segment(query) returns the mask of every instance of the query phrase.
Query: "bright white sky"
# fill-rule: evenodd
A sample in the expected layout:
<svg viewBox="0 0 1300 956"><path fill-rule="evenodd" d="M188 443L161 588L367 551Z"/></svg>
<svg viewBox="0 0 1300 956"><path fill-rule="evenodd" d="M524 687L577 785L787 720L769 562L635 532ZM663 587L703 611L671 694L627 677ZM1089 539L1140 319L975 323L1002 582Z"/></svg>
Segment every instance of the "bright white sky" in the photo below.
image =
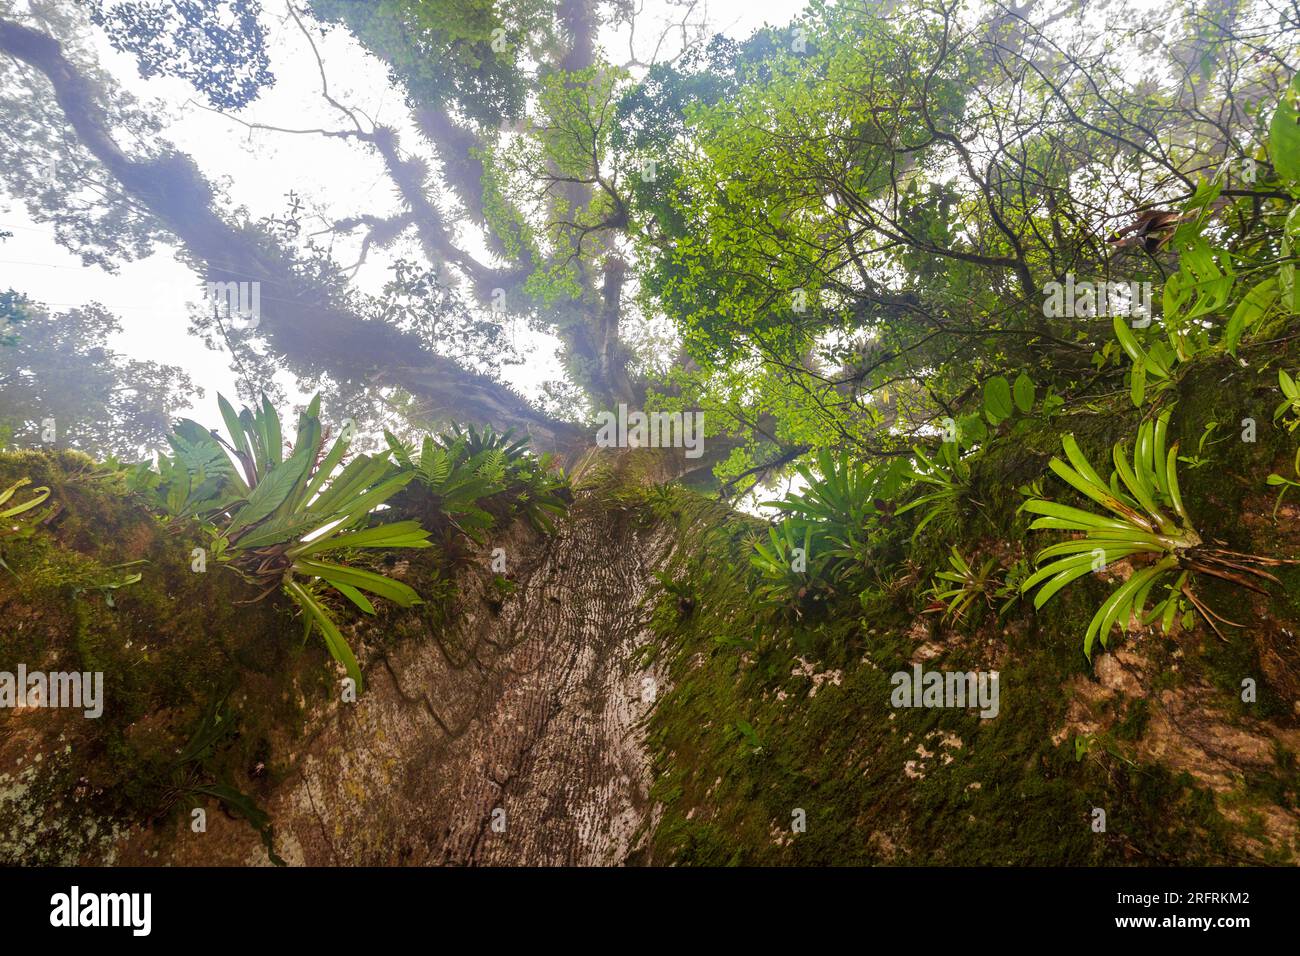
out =
<svg viewBox="0 0 1300 956"><path fill-rule="evenodd" d="M246 205L255 216L284 215L291 189L305 202L305 211L333 219L361 213L387 214L397 206L379 159L359 146L315 136L249 130L194 103L189 85L167 77L141 81L134 60L99 42L101 62L123 87L145 101L158 99L171 122L164 136L194 158L211 181L227 183L233 203ZM23 206L0 197L0 227L15 234L0 247L0 287L13 287L58 311L98 300L121 319L124 331L109 346L129 356L182 366L207 394L183 413L201 420L211 419L217 390L231 397L236 393L227 353L208 351L199 339L187 334L186 303L194 300L199 280L164 247L147 260L122 265L117 275L82 266L79 259L56 244L52 227L32 222ZM308 44L281 5L266 2L274 85L238 115L242 120L288 128L343 128L346 121L321 98L318 71ZM384 68L340 29L318 42L333 96L350 107L359 107L377 121L403 128L403 96L389 84ZM706 35L722 32L741 39L765 22L784 25L802 9L804 0L712 0L698 5L692 18L710 25ZM535 395L542 380L561 377L552 339L519 328L516 340L527 356L525 365L508 367L502 375L527 395ZM647 0L637 33L639 58L648 59L660 31L651 25L680 14L682 8L659 0ZM388 255L372 253L357 282L368 291L378 291L387 275ZM606 31L601 38L612 62L627 60L627 35ZM421 260L415 245L397 245L388 252ZM305 234L325 220L303 219ZM415 137L405 136L402 145L410 151ZM660 54L676 52L671 38ZM351 249L338 256L347 265Z"/></svg>

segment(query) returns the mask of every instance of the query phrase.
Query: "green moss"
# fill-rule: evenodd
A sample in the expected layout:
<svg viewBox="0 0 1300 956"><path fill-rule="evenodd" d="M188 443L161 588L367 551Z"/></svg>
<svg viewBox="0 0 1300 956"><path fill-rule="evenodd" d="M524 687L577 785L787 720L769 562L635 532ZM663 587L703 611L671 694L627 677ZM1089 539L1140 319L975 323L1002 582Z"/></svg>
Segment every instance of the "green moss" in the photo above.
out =
<svg viewBox="0 0 1300 956"><path fill-rule="evenodd" d="M27 539L4 541L4 556L13 573L0 571L0 665L11 672L20 662L33 669L103 673L104 715L93 721L65 711L44 711L39 726L43 756L72 747L77 758L48 765L41 778L41 792L27 791L21 800L0 801L0 831L38 805L68 804L80 793L86 818L101 820L103 829L153 820L172 805L176 757L211 706L229 697L232 734L204 763L205 779L224 780L254 796L284 769L276 766L268 741L297 734L303 721L299 700L316 700L333 689L323 648L301 641L301 628L277 598L250 604L256 594L235 573L213 561L202 574L192 570L192 549L203 545L196 528L188 524L164 525L129 499L115 479L75 452L48 455L26 452L0 455L0 485L24 476L51 488L55 513ZM108 591L101 587L141 572L141 581ZM0 724L21 718L0 712ZM56 835L41 831L53 847Z"/></svg>
<svg viewBox="0 0 1300 956"><path fill-rule="evenodd" d="M1046 471L1064 430L1073 432L1094 464L1105 462L1113 442L1131 435L1139 414L1119 401L1046 423L1022 418L973 462L970 489L951 535L912 535L917 513L892 518L875 534L870 565L817 608L766 608L752 595L748 541L763 524L688 489L651 483L664 462L652 453L592 459L581 475L582 508L600 509L612 522L671 529L678 545L663 568L651 617L655 640L641 655L668 668L672 689L661 695L648 727L661 821L651 838L651 861L699 864L1082 864L1283 862L1299 849L1267 840L1268 808L1297 807L1296 757L1279 749L1274 764L1219 798L1188 775L1135 758L1153 719L1149 700L1108 707L1105 726L1079 760L1072 739L1053 740L1069 722L1072 687L1094 678L1081 649L1082 629L1112 586L1091 577L1075 583L1037 613L1028 601L954 625L923 614L928 586L954 544L965 554L998 556L999 573L1053 539L1029 528L1016 487L1039 479L1060 500L1080 503ZM30 538L2 544L13 575L0 571L0 663L104 672L109 706L99 722L59 716L46 724L44 773L0 767L0 834L32 833L4 843L50 861L81 843L44 826L42 809L80 797L103 828L138 823L177 806L177 755L218 701L228 701L232 732L182 776L224 781L256 797L289 771L281 756L303 727L304 705L337 691L321 642L305 642L291 608L274 597L259 603L239 576L214 563L201 575L191 570L191 550L203 543L194 526L163 524L131 502L114 479L81 455L0 454L0 487L21 476L51 486L58 512ZM1179 386L1178 435L1191 450L1208 421L1239 422L1244 404L1259 422L1256 444L1233 439L1212 447L1213 464L1183 471L1185 496L1202 534L1236 550L1284 553L1289 532L1257 517L1270 508L1262 478L1291 452L1290 438L1266 425L1272 405L1265 374L1219 362L1192 370ZM1204 582L1203 595L1221 614L1255 625L1217 641L1202 625L1143 650L1156 667L1152 695L1198 681L1215 689L1214 705L1234 719L1293 720L1295 646L1261 646L1260 635L1300 632L1300 568L1285 568L1281 588L1265 599L1221 582ZM454 662L464 657L445 625L457 612L460 550L432 549L395 559L378 553L357 559L416 587L427 603L365 631L370 644L434 635ZM890 674L906 669L924 641L937 668L1001 670L1001 713L989 721L970 711L891 708ZM1243 676L1257 680L1257 702L1239 699ZM141 582L110 591L130 562ZM1093 810L1106 810L1106 833L1091 829ZM1112 650L1130 639L1112 634Z"/></svg>
<svg viewBox="0 0 1300 956"><path fill-rule="evenodd" d="M1025 420L973 462L970 490L953 534L910 541L912 522L895 520L877 533L867 586L837 597L822 615L796 618L756 606L749 591L745 537L755 524L679 488L670 493L679 542L652 622L669 662L673 689L661 697L648 725L655 772L654 797L663 804L663 819L653 838L656 861L711 865L908 863L1061 865L1274 862L1290 859L1295 847L1273 846L1252 814L1237 814L1189 774L1135 760L1135 747L1151 726L1150 701L1110 708L1108 729L1079 760L1072 740L1051 741L1067 723L1069 682L1092 677L1081 647L1083 627L1113 586L1091 577L1069 587L1038 612L1022 600L1000 621L993 615L936 633L942 655L929 667L1001 669L1001 714L987 721L970 712L889 707L890 673L907 668L920 640L908 635L920 620L925 590L953 544L966 554L998 554L1003 568L1052 540L1029 529L1014 488L1040 478L1053 498L1079 504L1046 470L1064 432L1072 432L1095 464L1107 462L1113 442L1132 436L1138 411L1118 402L1047 423ZM1286 448L1285 437L1266 425L1274 399L1266 385L1271 374L1220 362L1194 368L1180 384L1176 425L1184 452L1195 447L1208 420L1223 423L1210 465L1182 470L1185 497L1203 535L1236 550L1278 554L1263 522L1243 523L1242 513L1257 513L1263 479ZM1232 716L1287 721L1288 696L1268 686L1250 630L1232 631L1223 643L1198 624L1195 631L1157 640L1147 653L1157 668L1154 693L1193 681L1207 681L1219 692L1214 704ZM1284 587L1265 600L1224 582L1202 582L1203 595L1221 614L1298 632L1300 569L1282 571ZM1248 804L1296 807L1295 758L1279 753L1276 772L1262 772L1241 798ZM1239 700L1242 676L1256 677L1261 695L1253 706ZM1239 420L1254 413L1258 442L1239 441ZM627 490L623 500L663 514L644 491ZM825 678L814 695L801 655ZM1093 809L1106 811L1106 833L1092 831ZM762 749L735 728L742 721L752 726ZM791 830L796 809L806 815L806 832ZM1109 647L1122 647L1128 638L1115 634Z"/></svg>

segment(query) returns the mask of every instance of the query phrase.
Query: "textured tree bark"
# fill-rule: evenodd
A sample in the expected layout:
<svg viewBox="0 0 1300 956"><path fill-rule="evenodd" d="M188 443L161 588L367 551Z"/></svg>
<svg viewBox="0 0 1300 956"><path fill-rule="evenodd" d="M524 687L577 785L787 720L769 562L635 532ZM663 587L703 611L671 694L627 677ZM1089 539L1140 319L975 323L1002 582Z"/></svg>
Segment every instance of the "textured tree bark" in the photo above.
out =
<svg viewBox="0 0 1300 956"><path fill-rule="evenodd" d="M110 662L105 720L85 720L76 711L27 708L0 712L0 864L266 865L270 859L255 828L192 785L185 794L206 811L206 827L196 828L188 810L153 798L197 724L197 705L223 696L220 680L237 677L230 710L245 743L264 744L269 774L254 773L235 739L221 745L240 762L202 768L188 783L227 782L252 795L274 824L276 852L292 865L614 865L676 861L672 828L695 817L746 862L807 863L787 831L789 810L757 800L758 766L715 745L730 712L752 714L774 751L789 732L778 765L819 793L846 792L844 810L878 863L935 863L935 829L950 836L945 862L980 853L988 823L943 796L940 772L1006 794L1052 770L1039 760L1074 741L1103 737L1141 701L1149 719L1123 758L1184 774L1222 801L1231 850L1214 849L1213 861L1269 862L1271 847L1296 846L1299 819L1290 790L1273 788L1300 742L1292 719L1230 715L1218 690L1202 681L1161 689L1167 662L1161 642L1133 642L1098 657L1093 673L1071 675L1038 758L998 747L1009 738L941 735L920 711L886 712L883 674L873 698L863 695L880 666L866 657L817 694L816 662L804 662L769 695L741 689L727 656L711 657L713 615L696 618L686 645L649 622L663 591L655 574L728 559L698 522L684 527L641 502L625 507L621 492L676 468L672 455L595 453L579 470L576 501L552 537L518 523L496 535L458 566L456 604L440 606L428 575L437 563L394 555L393 572L442 608L383 609L377 619L348 615L347 637L363 663L367 688L356 703L344 699L319 647L306 657L282 651L300 638L289 608L241 603L253 590L227 571L192 572L189 539L112 492L46 475L70 517L47 531L49 547L79 559L108 526L125 549L102 560L149 559L139 597L122 588L114 611L61 589L17 592L18 576L0 576L0 638L24 633L22 656L0 654L0 670ZM972 634L956 634L925 615L897 635L916 663L1012 670L1014 637L997 624ZM1290 698L1295 696L1294 639L1260 604L1259 627L1277 653L1263 659L1263 677ZM196 701L130 709L125 670L150 687L169 680L195 692ZM662 833L644 724L657 703L672 730L657 721L654 769L667 783ZM1007 848L1033 863L1052 857L1031 832ZM823 848L819 863L861 861L862 845ZM854 759L819 767L815 753L832 738ZM1178 860L1159 842L1134 849L1138 862ZM200 672L199 651L214 644L228 648ZM675 690L654 660L670 659L681 686ZM1010 835L1021 803L1000 804ZM145 783L131 803L112 790ZM266 707L303 694L312 704ZM720 795L713 790L725 774L733 787ZM281 652L258 654L259 637ZM744 619L743 584L733 609ZM103 657L107 644L126 656Z"/></svg>
<svg viewBox="0 0 1300 956"><path fill-rule="evenodd" d="M367 663L366 690L357 703L335 703L313 715L306 736L295 743L294 771L262 804L274 820L276 851L290 863L313 865L402 864L616 865L638 860L653 825L649 788L650 774L642 724L662 686L659 672L638 663L638 652L650 639L647 598L654 566L668 554L673 538L661 528L642 528L593 501L580 498L565 526L550 540L521 529L483 549L482 569L468 575L458 616L443 635L422 634L417 623L399 624L400 637ZM269 862L257 835L248 824L209 810L207 833L191 833L188 817L167 831L132 829L100 863L244 864ZM489 565L492 548L503 548L515 591L496 609Z"/></svg>

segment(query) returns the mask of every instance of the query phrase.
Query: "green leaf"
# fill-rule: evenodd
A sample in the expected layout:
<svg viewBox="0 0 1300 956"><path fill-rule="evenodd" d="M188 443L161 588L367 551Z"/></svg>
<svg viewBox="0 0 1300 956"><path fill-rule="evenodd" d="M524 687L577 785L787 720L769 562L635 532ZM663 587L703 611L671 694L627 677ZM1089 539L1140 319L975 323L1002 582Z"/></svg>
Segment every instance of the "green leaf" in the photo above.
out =
<svg viewBox="0 0 1300 956"><path fill-rule="evenodd" d="M50 496L50 487L42 486L32 489L33 498L0 512L0 518L9 518L23 513L38 506ZM24 478L18 480L0 495L0 506L9 500L18 489L30 484L30 479Z"/></svg>
<svg viewBox="0 0 1300 956"><path fill-rule="evenodd" d="M239 414L239 420L244 433L247 437L252 453L252 463L255 473L254 479L259 481L265 472L265 456L264 447L265 437L256 415L251 409L244 407Z"/></svg>
<svg viewBox="0 0 1300 956"><path fill-rule="evenodd" d="M1039 591L1035 598L1034 605L1036 609L1040 608L1064 587L1077 579L1093 572L1091 556L1085 554L1082 561L1071 565L1061 571Z"/></svg>
<svg viewBox="0 0 1300 956"><path fill-rule="evenodd" d="M287 552L292 556L308 556L325 551L349 548L393 548L400 547L423 548L432 547L432 543L427 540L429 533L415 520L388 523L322 540L314 540Z"/></svg>
<svg viewBox="0 0 1300 956"><path fill-rule="evenodd" d="M1190 520L1184 508L1177 476L1177 455L1180 443L1176 441L1168 454L1166 466L1166 474L1168 485L1167 492L1175 512L1184 523L1190 523Z"/></svg>
<svg viewBox="0 0 1300 956"><path fill-rule="evenodd" d="M263 393L262 400L264 423L266 438L266 450L268 461L272 467L280 464L283 459L283 441L280 422L278 414L265 395Z"/></svg>
<svg viewBox="0 0 1300 956"><path fill-rule="evenodd" d="M384 428L384 434L385 440L395 460L399 466L406 468L411 468L412 464L409 453L403 444L388 430Z"/></svg>
<svg viewBox="0 0 1300 956"><path fill-rule="evenodd" d="M253 798L233 786L218 782L193 786L193 792L209 795L226 804L229 809L245 819L258 831L271 862L277 866L287 866L286 862L275 852L270 816L257 805Z"/></svg>
<svg viewBox="0 0 1300 956"><path fill-rule="evenodd" d="M1013 396L1016 405L1022 413L1028 413L1032 410L1036 394L1036 389L1033 381L1027 374L1022 372L1017 378L1014 385Z"/></svg>
<svg viewBox="0 0 1300 956"><path fill-rule="evenodd" d="M1143 403L1145 393L1146 373L1145 361L1134 361L1130 378L1130 398L1134 406L1140 408Z"/></svg>
<svg viewBox="0 0 1300 956"><path fill-rule="evenodd" d="M342 459L347 450L348 444L341 436L318 466L312 477L302 489L301 494L298 499L298 504L311 503L311 499L322 486Z"/></svg>
<svg viewBox="0 0 1300 956"><path fill-rule="evenodd" d="M1091 483L1058 460L1054 458L1049 461L1049 468L1063 480L1102 506L1126 519L1133 513L1130 509L1104 485ZM1060 505L1056 505L1050 510L1041 510L1037 507L1030 507L1031 503L1037 505L1037 501L1025 504L1026 510L1056 517L1076 520L1090 527L1128 527L1129 523L1125 519L1118 522L1112 519Z"/></svg>
<svg viewBox="0 0 1300 956"><path fill-rule="evenodd" d="M389 469L388 463L382 459L378 459L365 455L359 455L346 465L341 473L332 479L309 506L314 510L337 513L352 510L350 506L353 499L380 479Z"/></svg>
<svg viewBox="0 0 1300 956"><path fill-rule="evenodd" d="M1123 445L1117 443L1113 449L1113 459L1117 473L1127 489L1153 519L1157 519L1162 524L1166 523L1152 497L1152 488L1145 475L1139 478L1139 473L1134 470L1127 460L1126 451ZM1131 516L1144 527L1149 525L1148 520L1140 516Z"/></svg>
<svg viewBox="0 0 1300 956"><path fill-rule="evenodd" d="M191 475L202 472L209 476L229 477L236 482L239 489L245 493L248 487L237 474L225 450L211 433L196 422L188 419L182 419L177 422L167 440L175 452L179 461Z"/></svg>
<svg viewBox="0 0 1300 956"><path fill-rule="evenodd" d="M218 406L234 447L236 451L251 458L250 452L239 417L230 403L218 392Z"/></svg>
<svg viewBox="0 0 1300 956"><path fill-rule="evenodd" d="M1235 356L1237 346L1244 331L1260 319L1270 308L1278 296L1278 283L1276 278L1270 277L1256 285L1245 295L1231 316L1224 332L1224 345L1230 354Z"/></svg>
<svg viewBox="0 0 1300 956"><path fill-rule="evenodd" d="M333 585L339 582L373 593L392 601L402 607L409 607L422 603L418 593L407 585L376 573L317 560L299 559L293 563L293 568L301 573L318 577Z"/></svg>
<svg viewBox="0 0 1300 956"><path fill-rule="evenodd" d="M313 456L311 448L297 450L290 459L277 466L259 482L250 494L246 505L233 516L227 532L233 534L262 520L274 512L288 497L303 478Z"/></svg>
<svg viewBox="0 0 1300 956"><path fill-rule="evenodd" d="M356 518L362 517L379 505L384 503L413 480L415 475L410 473L396 475L384 481L346 503L345 506L348 514Z"/></svg>
<svg viewBox="0 0 1300 956"><path fill-rule="evenodd" d="M1284 180L1300 181L1300 120L1295 103L1300 91L1300 75L1297 75L1280 100L1271 120L1269 135L1269 152L1272 165Z"/></svg>
<svg viewBox="0 0 1300 956"><path fill-rule="evenodd" d="M997 376L985 382L984 393L984 404L985 412L991 424L996 425L1010 416L1013 412L1011 387L1005 378L1001 376Z"/></svg>
<svg viewBox="0 0 1300 956"><path fill-rule="evenodd" d="M1106 484L1091 465L1087 458L1082 452L1072 434L1068 434L1062 437L1062 446L1065 451L1070 463L1087 482L1100 488L1105 488Z"/></svg>
<svg viewBox="0 0 1300 956"><path fill-rule="evenodd" d="M358 693L363 689L362 677L358 663L349 646L326 609L298 582L290 580L285 585L286 592L304 611L310 623L320 630L328 650L333 658L344 666L348 676L354 680Z"/></svg>
<svg viewBox="0 0 1300 956"><path fill-rule="evenodd" d="M300 511L271 518L262 522L238 539L237 548L242 549L250 549L286 543L295 540L327 523L331 516L313 511Z"/></svg>
<svg viewBox="0 0 1300 956"><path fill-rule="evenodd" d="M364 612L371 615L376 613L373 605L360 591L348 584L340 583L333 583L334 587L348 598L354 604Z"/></svg>

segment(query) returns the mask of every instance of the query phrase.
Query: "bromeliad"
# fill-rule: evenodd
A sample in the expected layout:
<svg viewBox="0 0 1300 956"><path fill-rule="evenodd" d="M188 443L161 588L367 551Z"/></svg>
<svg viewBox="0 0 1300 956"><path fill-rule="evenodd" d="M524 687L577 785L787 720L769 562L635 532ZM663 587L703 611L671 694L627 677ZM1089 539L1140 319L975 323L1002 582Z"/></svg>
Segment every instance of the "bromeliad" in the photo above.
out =
<svg viewBox="0 0 1300 956"><path fill-rule="evenodd" d="M1089 623L1084 640L1085 654L1091 659L1093 644L1099 637L1104 647L1114 624L1127 631L1133 619L1145 625L1159 619L1165 634L1171 631L1183 597L1222 639L1218 623L1239 626L1215 613L1193 592L1194 574L1206 574L1264 594L1260 581L1277 583L1276 577L1261 568L1295 562L1239 553L1206 545L1193 525L1184 506L1177 474L1178 442L1166 452L1166 440L1172 408L1165 409L1156 419L1141 425L1130 464L1127 446L1118 442L1113 449L1114 470L1109 483L1103 481L1069 434L1061 440L1069 463L1053 457L1049 467L1061 479L1111 513L1101 514L1033 497L1022 508L1040 516L1029 527L1081 532L1084 536L1049 546L1036 553L1037 571L1022 583L1022 593L1040 585L1034 604L1038 609L1073 581L1124 558L1133 559L1135 569L1100 606ZM1146 613L1147 603L1158 584L1166 588L1165 596Z"/></svg>
<svg viewBox="0 0 1300 956"><path fill-rule="evenodd" d="M376 610L364 591L408 608L422 601L410 586L369 570L326 558L360 549L429 548L428 532L413 520L370 524L371 513L416 477L411 473L391 475L388 458L359 454L343 465L351 437L341 434L322 458L326 440L319 418L319 397L315 397L300 417L296 441L285 456L279 416L264 397L260 409L243 409L238 415L223 397L218 400L231 439L228 443L190 420L181 420L169 440L175 454L160 456L157 472L147 467L136 472L133 484L171 514L197 516L211 536L216 559L228 563L247 580L263 588L259 601L280 588L302 610L306 635L318 629L332 655L361 689L359 664L321 597L322 588L332 588L368 615Z"/></svg>

